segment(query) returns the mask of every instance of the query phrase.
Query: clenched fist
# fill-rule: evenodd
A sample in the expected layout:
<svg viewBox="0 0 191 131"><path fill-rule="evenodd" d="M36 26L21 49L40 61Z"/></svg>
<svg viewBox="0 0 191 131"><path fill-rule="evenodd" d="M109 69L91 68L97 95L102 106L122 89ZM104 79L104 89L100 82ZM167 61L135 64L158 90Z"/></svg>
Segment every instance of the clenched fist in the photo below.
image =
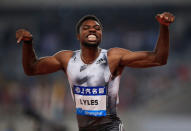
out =
<svg viewBox="0 0 191 131"><path fill-rule="evenodd" d="M33 36L32 38L32 34L28 31L24 29L20 29L16 31L16 37L17 43L20 43L21 41L28 42L32 42Z"/></svg>
<svg viewBox="0 0 191 131"><path fill-rule="evenodd" d="M168 12L165 12L161 14L157 14L156 17L157 21L161 24L167 26L168 26L172 23L174 22L175 18L176 17L172 14Z"/></svg>

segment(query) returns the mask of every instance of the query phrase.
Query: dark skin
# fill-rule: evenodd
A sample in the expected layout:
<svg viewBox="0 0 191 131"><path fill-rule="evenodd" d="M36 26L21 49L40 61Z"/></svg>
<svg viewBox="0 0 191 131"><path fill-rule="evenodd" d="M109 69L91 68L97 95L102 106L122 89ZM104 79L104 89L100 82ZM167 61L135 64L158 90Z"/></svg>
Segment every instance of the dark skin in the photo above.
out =
<svg viewBox="0 0 191 131"><path fill-rule="evenodd" d="M133 52L129 50L121 48L112 48L108 50L108 61L110 70L113 76L117 76L121 74L125 66L137 68L141 68L158 66L165 65L167 62L169 51L169 25L174 22L175 17L171 13L166 12L157 15L156 18L160 25L160 31L157 43L155 48L152 52L144 51ZM36 56L32 44L27 44L26 41L32 41L32 34L28 31L23 29L19 29L16 33L17 44L23 41L23 51L22 58L24 70L27 75L36 75L52 73L62 69L65 73L66 71L69 60L73 56L73 51L61 51L52 56L43 57L39 59ZM96 21L92 20L87 20L83 22L80 28L80 33L76 36L80 42L81 50L82 52L81 57L84 63L89 64L93 62L99 55L100 51L99 44L102 38L102 30L100 26ZM92 34L96 36L96 39L90 40L87 36ZM87 44L92 44L88 47Z"/></svg>

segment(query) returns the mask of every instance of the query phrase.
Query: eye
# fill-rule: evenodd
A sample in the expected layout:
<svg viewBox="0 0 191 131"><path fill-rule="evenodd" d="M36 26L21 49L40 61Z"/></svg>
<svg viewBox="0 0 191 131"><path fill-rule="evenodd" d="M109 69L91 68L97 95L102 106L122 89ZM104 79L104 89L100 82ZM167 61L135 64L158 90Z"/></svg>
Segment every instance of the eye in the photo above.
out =
<svg viewBox="0 0 191 131"><path fill-rule="evenodd" d="M86 30L90 28L90 26L85 25L84 27L83 25L83 30Z"/></svg>
<svg viewBox="0 0 191 131"><path fill-rule="evenodd" d="M101 30L101 27L97 25L94 27L96 30Z"/></svg>

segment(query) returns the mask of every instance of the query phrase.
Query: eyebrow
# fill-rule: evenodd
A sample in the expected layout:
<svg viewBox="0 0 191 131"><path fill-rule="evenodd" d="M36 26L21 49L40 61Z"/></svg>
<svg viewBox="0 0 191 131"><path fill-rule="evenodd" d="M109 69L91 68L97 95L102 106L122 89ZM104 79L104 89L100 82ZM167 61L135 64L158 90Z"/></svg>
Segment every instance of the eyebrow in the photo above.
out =
<svg viewBox="0 0 191 131"><path fill-rule="evenodd" d="M83 25L83 27L86 26L90 27L90 25ZM94 25L93 27L99 26L100 27L102 26L98 25Z"/></svg>

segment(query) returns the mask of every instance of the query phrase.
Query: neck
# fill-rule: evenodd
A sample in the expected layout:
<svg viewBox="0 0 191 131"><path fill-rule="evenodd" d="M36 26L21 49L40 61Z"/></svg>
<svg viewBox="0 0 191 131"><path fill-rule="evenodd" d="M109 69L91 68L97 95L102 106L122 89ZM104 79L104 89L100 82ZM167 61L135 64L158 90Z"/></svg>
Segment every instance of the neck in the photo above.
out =
<svg viewBox="0 0 191 131"><path fill-rule="evenodd" d="M81 58L84 63L89 64L93 63L96 58L98 57L101 50L99 47L88 47L82 46L81 49Z"/></svg>

